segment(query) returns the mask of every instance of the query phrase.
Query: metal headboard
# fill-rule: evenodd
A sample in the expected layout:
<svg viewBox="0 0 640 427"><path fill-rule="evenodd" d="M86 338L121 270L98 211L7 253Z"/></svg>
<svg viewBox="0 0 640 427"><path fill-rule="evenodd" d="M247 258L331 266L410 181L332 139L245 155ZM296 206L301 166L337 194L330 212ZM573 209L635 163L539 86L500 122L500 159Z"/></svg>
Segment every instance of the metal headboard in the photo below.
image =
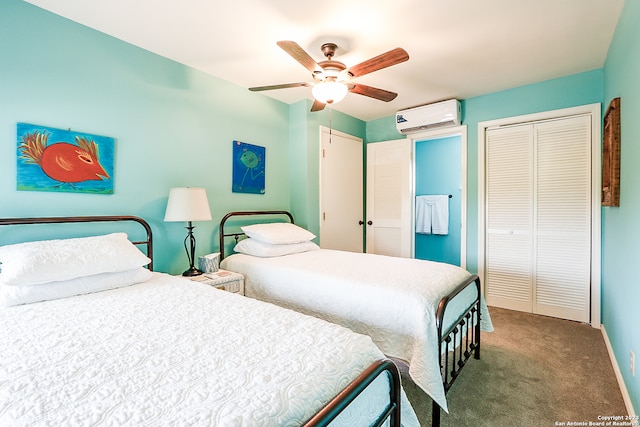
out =
<svg viewBox="0 0 640 427"><path fill-rule="evenodd" d="M237 216L263 216L286 215L291 223L295 223L293 216L290 212L282 210L275 211L241 211L229 212L221 219L219 229L219 240L220 260L224 259L224 243L226 237L233 237L237 243L240 237L245 234L242 232L236 232L226 233L224 229L226 221L231 218Z"/></svg>
<svg viewBox="0 0 640 427"><path fill-rule="evenodd" d="M153 250L152 231L150 225L142 218L134 216L77 216L75 217L46 217L24 218L0 218L0 226L5 225L20 225L43 224L70 223L108 222L129 221L133 221L138 223L145 229L146 235L146 240L132 241L134 245L145 245L147 256L152 260L147 266L149 270L153 270Z"/></svg>

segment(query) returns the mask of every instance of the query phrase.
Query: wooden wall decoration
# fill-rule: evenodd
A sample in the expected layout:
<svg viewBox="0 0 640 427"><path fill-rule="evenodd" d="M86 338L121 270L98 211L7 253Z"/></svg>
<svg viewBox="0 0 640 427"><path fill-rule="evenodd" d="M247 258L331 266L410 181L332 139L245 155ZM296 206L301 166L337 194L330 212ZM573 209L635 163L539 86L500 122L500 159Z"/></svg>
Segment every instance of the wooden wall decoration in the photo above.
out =
<svg viewBox="0 0 640 427"><path fill-rule="evenodd" d="M604 116L603 150L602 167L602 206L620 206L620 149L621 141L620 118L620 99L619 97L612 100Z"/></svg>

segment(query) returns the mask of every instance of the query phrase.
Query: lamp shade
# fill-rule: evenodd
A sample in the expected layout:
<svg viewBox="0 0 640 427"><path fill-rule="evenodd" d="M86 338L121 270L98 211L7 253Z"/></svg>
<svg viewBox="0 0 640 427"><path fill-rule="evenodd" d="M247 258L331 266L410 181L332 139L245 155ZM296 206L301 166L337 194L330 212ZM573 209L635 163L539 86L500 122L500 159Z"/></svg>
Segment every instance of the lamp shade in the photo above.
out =
<svg viewBox="0 0 640 427"><path fill-rule="evenodd" d="M333 81L327 81L316 84L312 89L312 93L315 99L323 103L328 104L336 103L341 101L346 96L348 89L345 84Z"/></svg>
<svg viewBox="0 0 640 427"><path fill-rule="evenodd" d="M204 188L188 188L171 188L169 196L164 221L207 221L212 219L206 192Z"/></svg>

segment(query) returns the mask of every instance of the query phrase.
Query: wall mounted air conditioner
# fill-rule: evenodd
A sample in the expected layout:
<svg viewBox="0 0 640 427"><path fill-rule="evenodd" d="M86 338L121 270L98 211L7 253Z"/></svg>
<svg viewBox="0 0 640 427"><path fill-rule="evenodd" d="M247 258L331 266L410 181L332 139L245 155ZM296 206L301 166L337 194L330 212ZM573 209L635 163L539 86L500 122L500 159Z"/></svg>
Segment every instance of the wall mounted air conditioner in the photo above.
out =
<svg viewBox="0 0 640 427"><path fill-rule="evenodd" d="M407 134L430 129L448 126L457 126L461 124L461 111L460 102L454 99L444 101L408 109L396 112L396 126L398 131L403 134Z"/></svg>

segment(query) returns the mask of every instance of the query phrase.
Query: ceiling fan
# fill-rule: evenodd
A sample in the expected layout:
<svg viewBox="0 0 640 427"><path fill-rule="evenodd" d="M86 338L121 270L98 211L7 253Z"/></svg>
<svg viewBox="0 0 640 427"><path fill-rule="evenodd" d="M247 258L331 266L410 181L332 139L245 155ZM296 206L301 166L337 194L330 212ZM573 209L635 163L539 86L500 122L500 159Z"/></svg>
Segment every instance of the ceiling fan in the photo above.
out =
<svg viewBox="0 0 640 427"><path fill-rule="evenodd" d="M276 44L311 72L313 81L254 87L248 89L252 91L261 91L297 87L312 87L312 92L314 96L314 102L310 111L319 111L324 109L325 105L339 102L349 92L369 97L387 102L391 101L397 97L397 93L353 82L352 79L409 60L409 55L403 48L397 48L350 67L338 61L332 59L338 47L335 43L324 43L320 48L327 60L317 62L294 41L280 41Z"/></svg>

